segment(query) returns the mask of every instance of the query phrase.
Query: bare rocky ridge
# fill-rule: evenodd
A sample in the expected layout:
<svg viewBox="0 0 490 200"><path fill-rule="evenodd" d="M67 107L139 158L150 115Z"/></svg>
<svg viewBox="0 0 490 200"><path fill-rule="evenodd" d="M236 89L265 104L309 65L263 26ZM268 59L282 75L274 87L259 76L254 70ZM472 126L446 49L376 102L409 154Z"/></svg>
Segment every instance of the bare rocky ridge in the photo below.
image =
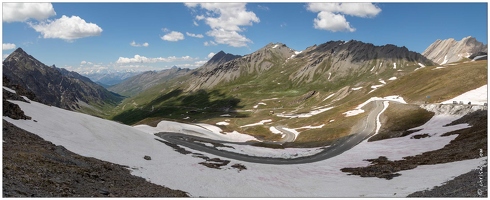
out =
<svg viewBox="0 0 490 200"><path fill-rule="evenodd" d="M78 110L83 106L88 104L102 106L109 104L115 105L123 98L116 94L110 92L101 86L94 83L89 79L80 75L76 72L72 72L53 66L47 66L25 52L20 47L3 60L3 76L9 79L10 84L15 85L20 85L27 90L33 93L41 103L58 107L70 110Z"/></svg>
<svg viewBox="0 0 490 200"><path fill-rule="evenodd" d="M459 41L454 40L456 39L451 38L444 40L438 39L427 48L422 54L432 61L441 65L449 63L456 62L464 58L469 58L470 56L479 52L487 52L488 46L482 43L477 41L475 37L468 36Z"/></svg>
<svg viewBox="0 0 490 200"><path fill-rule="evenodd" d="M303 58L307 62L299 70L290 75L290 80L297 81L302 81L307 83L313 81L314 75L321 75L332 74L332 81L340 79L343 77L352 75L354 73L369 73L373 74L378 73L382 73L389 69L399 69L407 65L416 65L420 63L427 66L432 65L432 62L416 52L409 51L406 47L400 47L393 45L376 46L369 43L365 43L353 40L349 41L332 41L316 46L316 45L308 48L295 58Z"/></svg>

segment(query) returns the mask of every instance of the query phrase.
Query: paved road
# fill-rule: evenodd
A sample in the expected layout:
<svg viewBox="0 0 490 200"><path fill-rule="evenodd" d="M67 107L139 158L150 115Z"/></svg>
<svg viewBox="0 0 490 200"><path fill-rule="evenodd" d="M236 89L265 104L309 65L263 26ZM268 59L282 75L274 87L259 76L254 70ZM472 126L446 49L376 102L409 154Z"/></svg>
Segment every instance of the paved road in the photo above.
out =
<svg viewBox="0 0 490 200"><path fill-rule="evenodd" d="M184 146L191 149L212 154L223 157L248 162L268 164L298 164L315 162L327 159L339 155L355 146L372 135L376 129L376 119L378 114L382 111L383 107L382 101L374 101L375 107L368 115L366 120L362 122L356 134L352 134L348 137L346 137L337 141L328 147L324 147L324 150L314 155L289 159L283 158L271 158L250 156L216 149L212 147L209 147L203 144L194 142L191 140L196 140L205 142L229 144L236 144L249 145L254 142L234 142L220 141L177 133L160 133L154 134L165 140L178 145Z"/></svg>

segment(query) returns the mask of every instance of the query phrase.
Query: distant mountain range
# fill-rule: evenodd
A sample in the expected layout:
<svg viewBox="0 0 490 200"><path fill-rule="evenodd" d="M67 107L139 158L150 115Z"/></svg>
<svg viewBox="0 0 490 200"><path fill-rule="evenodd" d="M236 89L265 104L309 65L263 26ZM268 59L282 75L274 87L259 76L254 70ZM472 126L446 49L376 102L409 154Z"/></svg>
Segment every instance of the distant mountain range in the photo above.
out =
<svg viewBox="0 0 490 200"><path fill-rule="evenodd" d="M182 69L174 66L172 68L159 71L150 71L144 72L126 79L120 83L112 86L107 87L109 90L122 95L127 96L133 96L157 84L161 84L168 80L176 77L181 76L189 72L191 70L187 68Z"/></svg>
<svg viewBox="0 0 490 200"><path fill-rule="evenodd" d="M92 81L97 83L107 88L107 87L112 86L118 84L127 79L133 76L143 73L144 72L138 71L105 71L103 72L85 72L80 74L84 76L85 76L92 80Z"/></svg>
<svg viewBox="0 0 490 200"><path fill-rule="evenodd" d="M35 95L36 98L42 103L70 110L92 110L87 112L95 114L100 111L101 108L118 104L123 98L119 95L111 92L87 78L75 72L68 71L62 68L58 68L54 66L48 66L44 64L25 52L20 47L7 57L3 62L3 76L8 79L8 82L13 85L19 85Z"/></svg>
<svg viewBox="0 0 490 200"><path fill-rule="evenodd" d="M459 41L454 40L456 39L451 38L443 40L438 39L427 48L422 54L429 59L440 65L459 61L462 59L471 57L473 54L482 53L488 53L488 46L478 41L474 37L468 36Z"/></svg>

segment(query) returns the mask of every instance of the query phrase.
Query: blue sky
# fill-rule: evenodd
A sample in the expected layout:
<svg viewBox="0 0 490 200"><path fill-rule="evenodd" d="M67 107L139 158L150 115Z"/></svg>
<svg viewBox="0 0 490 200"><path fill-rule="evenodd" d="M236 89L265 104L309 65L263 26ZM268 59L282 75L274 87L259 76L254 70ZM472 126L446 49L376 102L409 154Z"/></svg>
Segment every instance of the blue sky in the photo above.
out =
<svg viewBox="0 0 490 200"><path fill-rule="evenodd" d="M222 50L228 53L243 55L251 53L270 43L281 42L293 49L300 51L310 46L334 40L357 40L377 45L394 44L421 53L435 40L451 38L458 40L470 35L487 45L488 30L487 3L335 3L331 4L285 3L220 3L216 4L166 3L67 3L11 4L3 3L3 16L2 31L3 57L20 47L47 65L54 65L81 72L95 70L155 70L168 68L176 65L180 67L196 68L205 63L213 54Z"/></svg>

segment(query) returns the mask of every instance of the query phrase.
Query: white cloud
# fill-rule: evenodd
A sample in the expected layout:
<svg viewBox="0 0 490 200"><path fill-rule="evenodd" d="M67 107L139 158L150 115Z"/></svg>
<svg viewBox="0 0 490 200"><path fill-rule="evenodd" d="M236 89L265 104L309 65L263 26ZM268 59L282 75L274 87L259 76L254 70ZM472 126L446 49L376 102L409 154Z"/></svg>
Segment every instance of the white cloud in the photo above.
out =
<svg viewBox="0 0 490 200"><path fill-rule="evenodd" d="M16 45L11 43L3 43L2 46L2 50L10 50L16 48Z"/></svg>
<svg viewBox="0 0 490 200"><path fill-rule="evenodd" d="M246 3L186 3L185 5L190 8L196 8L200 6L203 9L207 11L205 15L198 15L194 18L197 20L204 20L206 24L210 26L211 30L206 33L209 36L214 37L216 42L220 44L226 44L235 47L242 47L253 41L238 33L244 30L241 26L251 26L255 23L259 23L260 19L256 16L254 12L248 11L246 9ZM207 46L205 42L206 47L210 44L209 42Z"/></svg>
<svg viewBox="0 0 490 200"><path fill-rule="evenodd" d="M211 58L216 54L214 52L210 52L207 57L210 58Z"/></svg>
<svg viewBox="0 0 490 200"><path fill-rule="evenodd" d="M192 37L201 38L205 37L201 34L195 34L187 32L186 31L186 35Z"/></svg>
<svg viewBox="0 0 490 200"><path fill-rule="evenodd" d="M139 47L144 46L142 47L147 47L150 45L146 42L142 44L137 43L134 41L133 41L129 44L134 47Z"/></svg>
<svg viewBox="0 0 490 200"><path fill-rule="evenodd" d="M38 24L29 23L30 26L43 35L43 38L57 38L62 39L68 41L72 41L76 39L87 37L100 35L103 30L97 25L93 23L88 23L84 20L77 16L68 17L64 15L62 17L53 21L49 20L46 22L42 22Z"/></svg>
<svg viewBox="0 0 490 200"><path fill-rule="evenodd" d="M165 28L162 28L162 31L165 32L169 32L169 29Z"/></svg>
<svg viewBox="0 0 490 200"><path fill-rule="evenodd" d="M208 41L210 42L206 41L204 43L205 46L216 46L217 44L213 41Z"/></svg>
<svg viewBox="0 0 490 200"><path fill-rule="evenodd" d="M257 7L262 10L269 11L270 10L269 7L260 5L257 6Z"/></svg>
<svg viewBox="0 0 490 200"><path fill-rule="evenodd" d="M314 19L314 28L326 30L334 32L339 31L346 31L353 32L357 29L351 27L350 23L346 20L345 15L355 16L356 17L369 18L374 17L381 12L381 9L375 5L371 3L307 3L307 10L314 12L318 12L317 18Z"/></svg>
<svg viewBox="0 0 490 200"><path fill-rule="evenodd" d="M229 46L236 47L242 47L247 46L247 43L252 43L252 41L244 36L235 31L227 31L223 29L214 29L212 30L207 32L207 35L215 38L215 41L220 44L228 44Z"/></svg>
<svg viewBox="0 0 490 200"><path fill-rule="evenodd" d="M182 40L184 39L184 35L182 33L174 31L171 31L171 32L161 37L162 40L171 41L173 42L177 41Z"/></svg>
<svg viewBox="0 0 490 200"><path fill-rule="evenodd" d="M340 31L345 31L354 32L356 28L352 28L343 15L330 13L331 12L325 12L323 11L319 13L318 14L317 18L314 19L314 28L328 30L333 32Z"/></svg>
<svg viewBox="0 0 490 200"><path fill-rule="evenodd" d="M195 67L199 67L203 65L208 61L204 60L203 61L199 61L195 62L194 68Z"/></svg>
<svg viewBox="0 0 490 200"><path fill-rule="evenodd" d="M136 63L147 63L166 62L186 61L191 61L196 59L189 56L183 56L179 58L179 57L172 56L165 58L161 57L153 58L148 58L144 56L136 55L132 58L119 57L119 59L115 62L119 64Z"/></svg>
<svg viewBox="0 0 490 200"><path fill-rule="evenodd" d="M306 6L308 10L314 12L321 12L323 11L333 13L340 13L358 17L362 17L364 18L369 17L373 17L380 13L381 9L375 5L371 3L310 3Z"/></svg>
<svg viewBox="0 0 490 200"><path fill-rule="evenodd" d="M57 15L51 3L3 3L3 15L2 13L3 22L24 22L30 19L35 19L39 21L46 19L52 16Z"/></svg>
<svg viewBox="0 0 490 200"><path fill-rule="evenodd" d="M83 65L87 66L86 65L101 66L99 65L94 65L94 63L87 61L84 60L80 62L80 66L85 66ZM99 64L101 64L100 62Z"/></svg>
<svg viewBox="0 0 490 200"><path fill-rule="evenodd" d="M195 26L199 26L199 24L195 21L193 21L193 23Z"/></svg>

